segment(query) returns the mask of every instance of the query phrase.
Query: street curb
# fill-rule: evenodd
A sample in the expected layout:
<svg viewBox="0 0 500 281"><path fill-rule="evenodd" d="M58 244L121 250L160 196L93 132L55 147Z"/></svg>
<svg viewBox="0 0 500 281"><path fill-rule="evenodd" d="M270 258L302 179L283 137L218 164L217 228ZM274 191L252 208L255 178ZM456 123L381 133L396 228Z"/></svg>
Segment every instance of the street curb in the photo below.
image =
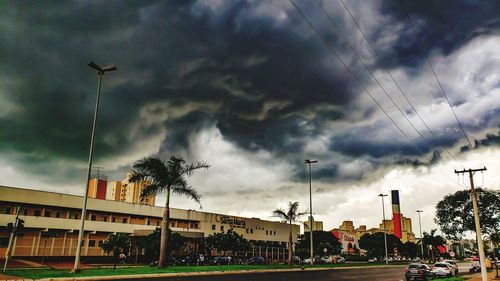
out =
<svg viewBox="0 0 500 281"><path fill-rule="evenodd" d="M39 281L85 281L114 280L131 279L150 278L173 277L202 276L241 274L261 273L284 272L309 271L322 271L333 270L369 268L395 268L404 267L404 265L392 265L386 266L380 265L382 266L367 266L337 267L327 268L329 267L308 268L304 269L300 268L280 269L249 270L231 271L216 271L194 272L168 273L144 274L122 275L97 276L79 277L46 278L42 279L35 279ZM18 279L21 280L33 280L31 279Z"/></svg>

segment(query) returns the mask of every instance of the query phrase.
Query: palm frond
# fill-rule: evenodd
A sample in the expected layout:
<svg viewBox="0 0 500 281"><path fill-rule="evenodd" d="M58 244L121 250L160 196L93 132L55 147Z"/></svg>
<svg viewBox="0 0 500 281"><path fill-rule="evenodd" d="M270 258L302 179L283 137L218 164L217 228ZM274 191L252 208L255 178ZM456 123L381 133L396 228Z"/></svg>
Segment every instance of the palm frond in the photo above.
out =
<svg viewBox="0 0 500 281"><path fill-rule="evenodd" d="M190 176L197 170L200 169L207 169L211 166L206 162L196 162L198 163L193 163L186 165L185 164L182 168L182 174L183 174L189 177Z"/></svg>
<svg viewBox="0 0 500 281"><path fill-rule="evenodd" d="M173 185L171 191L176 194L178 195L185 196L193 200L202 206L200 201L201 197L195 189L188 185L175 185L174 187Z"/></svg>
<svg viewBox="0 0 500 281"><path fill-rule="evenodd" d="M273 216L276 217L280 218L284 220L289 221L289 218L288 213L281 209L277 209L273 211Z"/></svg>
<svg viewBox="0 0 500 281"><path fill-rule="evenodd" d="M153 182L153 181L161 184L164 180L164 178L168 176L168 170L166 166L165 168L165 163L160 159L156 157L148 157L143 159L136 162L133 167L131 171L131 175L129 179L130 182L135 182L148 180Z"/></svg>
<svg viewBox="0 0 500 281"><path fill-rule="evenodd" d="M165 192L166 191L166 187L161 185L155 184L146 184L144 188L142 190L140 196L141 200L151 196L155 196L156 194Z"/></svg>

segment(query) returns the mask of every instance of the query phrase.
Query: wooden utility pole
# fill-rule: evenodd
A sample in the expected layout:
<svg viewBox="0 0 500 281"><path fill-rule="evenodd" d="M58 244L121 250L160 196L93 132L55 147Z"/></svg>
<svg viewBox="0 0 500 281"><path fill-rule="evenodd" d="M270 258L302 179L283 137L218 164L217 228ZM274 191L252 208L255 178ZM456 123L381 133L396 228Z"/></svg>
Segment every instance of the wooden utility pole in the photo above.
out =
<svg viewBox="0 0 500 281"><path fill-rule="evenodd" d="M481 273L482 281L487 281L487 274L485 262L485 255L484 250L481 230L477 202L477 195L475 191L473 177L474 173L480 171L486 171L486 167L476 169L464 169L460 171L455 170L455 173L458 174L468 173L469 174L471 189L470 189L473 208L475 225L477 237L478 250L480 258Z"/></svg>

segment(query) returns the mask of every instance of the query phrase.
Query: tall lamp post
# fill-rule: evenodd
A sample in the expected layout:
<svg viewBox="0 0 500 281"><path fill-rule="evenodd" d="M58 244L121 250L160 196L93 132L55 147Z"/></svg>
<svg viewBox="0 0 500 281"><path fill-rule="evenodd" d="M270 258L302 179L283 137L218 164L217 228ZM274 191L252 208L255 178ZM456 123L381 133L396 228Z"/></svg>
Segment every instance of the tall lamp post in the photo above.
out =
<svg viewBox="0 0 500 281"><path fill-rule="evenodd" d="M112 65L101 67L92 61L88 63L88 66L96 70L99 76L95 109L90 144L88 165L86 185L85 186L85 190L81 215L81 220L76 251L74 267L73 272L80 272L80 262L81 250L86 214L88 195L88 188L90 179L92 163L93 155L94 140L97 120L101 88L102 78L105 73L117 70L116 66Z"/></svg>
<svg viewBox="0 0 500 281"><path fill-rule="evenodd" d="M384 237L385 255L385 263L388 264L388 253L387 244L386 227L385 210L384 197L389 196L386 194L382 194L382 193L377 196L381 197L383 213L383 219L384 233Z"/></svg>
<svg viewBox="0 0 500 281"><path fill-rule="evenodd" d="M314 265L313 243L313 221L312 200L312 185L311 168L311 164L318 163L318 161L316 160L311 160L307 159L303 162L308 165L309 171L309 180L310 202L310 215L309 219L310 237L310 253L311 265Z"/></svg>
<svg viewBox="0 0 500 281"><path fill-rule="evenodd" d="M420 236L421 242L420 240L421 247L422 261L424 257L424 253L423 238L421 224L421 216L420 214L424 211L422 210L416 210L416 211L418 214L419 220L419 224Z"/></svg>

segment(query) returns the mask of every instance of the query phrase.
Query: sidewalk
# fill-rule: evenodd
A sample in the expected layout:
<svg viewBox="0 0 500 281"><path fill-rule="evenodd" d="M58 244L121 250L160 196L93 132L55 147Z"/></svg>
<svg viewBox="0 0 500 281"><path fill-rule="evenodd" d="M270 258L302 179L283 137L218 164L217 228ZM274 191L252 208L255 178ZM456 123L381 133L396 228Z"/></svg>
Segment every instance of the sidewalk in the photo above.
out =
<svg viewBox="0 0 500 281"><path fill-rule="evenodd" d="M494 269L493 271L489 272L488 273L488 281L493 280L500 280L500 278L495 278L496 273ZM468 281L482 281L481 276L479 273L478 274L474 274Z"/></svg>

